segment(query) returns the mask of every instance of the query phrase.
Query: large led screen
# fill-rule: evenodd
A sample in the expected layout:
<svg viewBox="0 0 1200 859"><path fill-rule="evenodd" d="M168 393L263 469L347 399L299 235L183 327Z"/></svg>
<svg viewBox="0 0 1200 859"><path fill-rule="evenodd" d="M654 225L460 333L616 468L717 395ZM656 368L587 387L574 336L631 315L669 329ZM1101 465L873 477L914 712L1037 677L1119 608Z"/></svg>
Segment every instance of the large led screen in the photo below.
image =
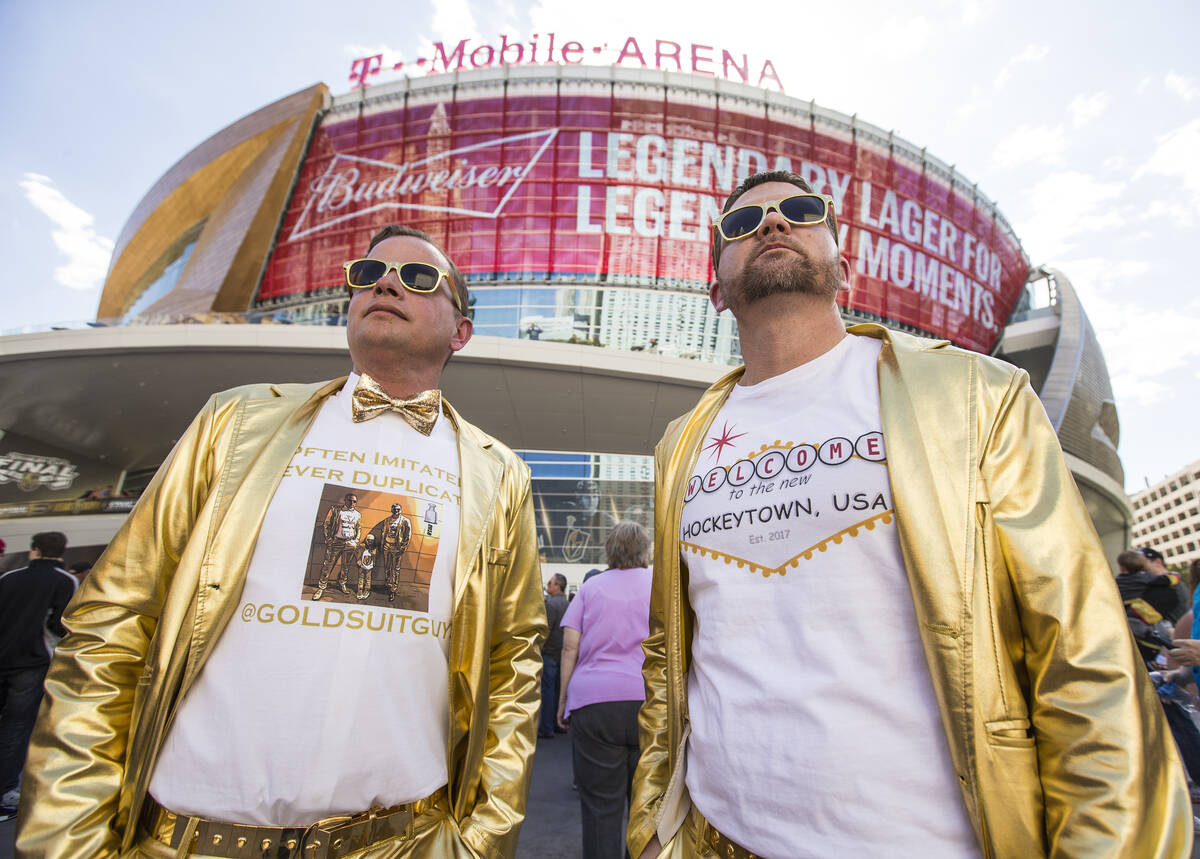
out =
<svg viewBox="0 0 1200 859"><path fill-rule="evenodd" d="M361 254L373 230L396 221L421 228L441 241L465 274L491 281L560 281L705 290L713 275L708 246L711 223L731 190L749 173L782 166L803 174L817 191L833 197L841 226L841 246L852 267L852 289L839 300L846 306L935 334L973 350L988 351L1007 320L1025 282L1029 261L989 204L919 161L890 154L886 142L807 111L807 104L718 99L715 93L659 87L565 82L529 91L445 90L408 99L366 101L357 110L333 110L318 124L257 297L260 307L340 284L342 263Z"/></svg>

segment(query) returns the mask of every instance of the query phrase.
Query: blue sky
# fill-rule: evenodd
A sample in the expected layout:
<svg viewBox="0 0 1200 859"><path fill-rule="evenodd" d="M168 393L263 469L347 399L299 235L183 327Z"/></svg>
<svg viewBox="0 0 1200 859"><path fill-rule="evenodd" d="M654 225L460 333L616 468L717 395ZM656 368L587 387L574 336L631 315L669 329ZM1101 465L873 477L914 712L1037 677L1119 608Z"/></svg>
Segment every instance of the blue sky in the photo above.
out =
<svg viewBox="0 0 1200 859"><path fill-rule="evenodd" d="M113 242L140 198L172 164L209 135L277 98L320 81L342 93L354 57L381 51L387 64L422 57L431 41L546 34L620 44L629 36L727 47L773 63L788 94L853 114L923 147L972 179L1009 219L1034 263L1061 267L1078 289L1104 348L1116 391L1127 489L1134 490L1200 457L1194 427L1200 423L1200 281L1195 260L1200 219L1200 65L1193 38L1200 29L1200 4L1177 0L1149 4L922 0L752 7L726 4L608 0L602 7L565 0L526 2L360 2L349 8L303 0L287 3L217 2L195 4L0 1L0 71L10 83L0 153L0 251L6 261L4 330L93 318Z"/></svg>

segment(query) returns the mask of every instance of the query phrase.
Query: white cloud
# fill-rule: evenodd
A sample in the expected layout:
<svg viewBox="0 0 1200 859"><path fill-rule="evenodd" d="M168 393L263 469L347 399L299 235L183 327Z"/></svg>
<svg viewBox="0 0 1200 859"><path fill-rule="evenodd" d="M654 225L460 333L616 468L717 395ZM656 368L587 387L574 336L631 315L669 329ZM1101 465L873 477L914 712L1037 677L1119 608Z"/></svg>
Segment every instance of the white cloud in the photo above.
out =
<svg viewBox="0 0 1200 859"><path fill-rule="evenodd" d="M476 23L469 0L433 0L432 7L431 29L435 40L471 38L479 38Z"/></svg>
<svg viewBox="0 0 1200 859"><path fill-rule="evenodd" d="M1010 168L1032 163L1038 163L1051 166L1061 164L1066 146L1066 140L1064 128L1061 124L1053 127L1042 125L1021 125L1008 136L995 145L992 155L993 165L1002 168Z"/></svg>
<svg viewBox="0 0 1200 859"><path fill-rule="evenodd" d="M964 0L961 4L962 15L961 19L963 27L969 29L977 25L993 7L991 0Z"/></svg>
<svg viewBox="0 0 1200 859"><path fill-rule="evenodd" d="M1194 79L1169 71L1164 77L1164 88L1185 101L1190 101L1200 95L1200 87Z"/></svg>
<svg viewBox="0 0 1200 859"><path fill-rule="evenodd" d="M1115 155L1107 158L1102 163L1103 169L1110 171L1115 171L1123 169L1126 160L1121 156Z"/></svg>
<svg viewBox="0 0 1200 859"><path fill-rule="evenodd" d="M1119 260L1091 257L1067 261L1058 266L1074 285L1100 341L1117 400L1120 405L1150 406L1168 401L1179 393L1176 386L1161 382L1162 376L1193 364L1200 356L1200 339L1193 335L1200 326L1200 303L1196 302L1180 307L1168 307L1156 301L1144 299L1155 280L1151 264L1144 260ZM1127 301L1132 297L1143 297L1136 301Z"/></svg>
<svg viewBox="0 0 1200 859"><path fill-rule="evenodd" d="M92 215L67 199L48 176L27 172L19 183L28 201L56 226L51 235L56 247L66 258L65 264L55 269L55 280L64 286L82 290L93 289L101 285L105 276L114 246L110 239L100 236L94 230L94 219Z"/></svg>
<svg viewBox="0 0 1200 859"><path fill-rule="evenodd" d="M1134 180L1149 175L1159 175L1179 179L1182 186L1191 196L1190 205L1200 213L1200 119L1195 119L1180 127L1157 137L1155 149L1145 163L1138 167L1134 174Z"/></svg>
<svg viewBox="0 0 1200 859"><path fill-rule="evenodd" d="M1019 66L1041 62L1049 53L1049 46L1030 43L1020 53L1009 59L996 76L995 86L999 88L1005 86L1012 77L1015 71Z"/></svg>
<svg viewBox="0 0 1200 859"><path fill-rule="evenodd" d="M1115 230L1125 224L1122 208L1110 204L1122 197L1127 186L1122 182L1103 182L1086 173L1068 170L1049 174L1025 192L1026 208L1032 214L1016 225L1016 231L1026 245L1047 260L1060 258L1072 249L1079 237L1092 233Z"/></svg>
<svg viewBox="0 0 1200 859"><path fill-rule="evenodd" d="M1139 82L1135 89L1135 94L1139 95L1143 95L1152 82L1152 76L1144 76Z"/></svg>
<svg viewBox="0 0 1200 859"><path fill-rule="evenodd" d="M1073 128L1080 128L1103 113L1109 102L1109 97L1106 92L1102 91L1090 95L1078 94L1067 107L1071 117Z"/></svg>

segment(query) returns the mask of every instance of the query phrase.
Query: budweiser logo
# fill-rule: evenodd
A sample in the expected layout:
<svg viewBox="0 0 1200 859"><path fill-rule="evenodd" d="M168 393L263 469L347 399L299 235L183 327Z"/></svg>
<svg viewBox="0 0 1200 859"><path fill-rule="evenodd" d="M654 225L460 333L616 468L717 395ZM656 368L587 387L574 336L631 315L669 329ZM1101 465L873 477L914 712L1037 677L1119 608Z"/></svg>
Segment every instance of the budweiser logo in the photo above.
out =
<svg viewBox="0 0 1200 859"><path fill-rule="evenodd" d="M441 212L487 218L496 218L558 133L556 128L502 137L467 146L429 154L422 159L397 163L338 153L323 174L311 184L302 214L287 239L293 241L351 219L382 210L412 210ZM514 164L506 161L506 146L530 153L527 159Z"/></svg>

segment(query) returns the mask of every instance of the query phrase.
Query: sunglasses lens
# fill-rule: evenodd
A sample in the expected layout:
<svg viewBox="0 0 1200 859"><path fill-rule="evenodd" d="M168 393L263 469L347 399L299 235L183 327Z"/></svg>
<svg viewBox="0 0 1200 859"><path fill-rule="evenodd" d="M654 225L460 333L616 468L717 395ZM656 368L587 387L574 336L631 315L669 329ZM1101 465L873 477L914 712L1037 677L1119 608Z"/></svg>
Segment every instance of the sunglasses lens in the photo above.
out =
<svg viewBox="0 0 1200 859"><path fill-rule="evenodd" d="M424 263L413 262L402 265L399 269L399 275L402 282L411 289L421 292L432 292L436 290L440 277L438 270L432 266Z"/></svg>
<svg viewBox="0 0 1200 859"><path fill-rule="evenodd" d="M819 197L810 195L799 195L782 200L779 204L780 213L791 222L804 224L819 223L825 219L825 200Z"/></svg>
<svg viewBox="0 0 1200 859"><path fill-rule="evenodd" d="M763 210L757 206L748 206L732 210L721 218L720 225L721 230L725 237L730 240L736 239L751 233L761 224L763 217Z"/></svg>
<svg viewBox="0 0 1200 859"><path fill-rule="evenodd" d="M347 280L349 285L353 287L371 287L386 273L387 265L382 261L370 259L362 259L354 262L347 271Z"/></svg>

